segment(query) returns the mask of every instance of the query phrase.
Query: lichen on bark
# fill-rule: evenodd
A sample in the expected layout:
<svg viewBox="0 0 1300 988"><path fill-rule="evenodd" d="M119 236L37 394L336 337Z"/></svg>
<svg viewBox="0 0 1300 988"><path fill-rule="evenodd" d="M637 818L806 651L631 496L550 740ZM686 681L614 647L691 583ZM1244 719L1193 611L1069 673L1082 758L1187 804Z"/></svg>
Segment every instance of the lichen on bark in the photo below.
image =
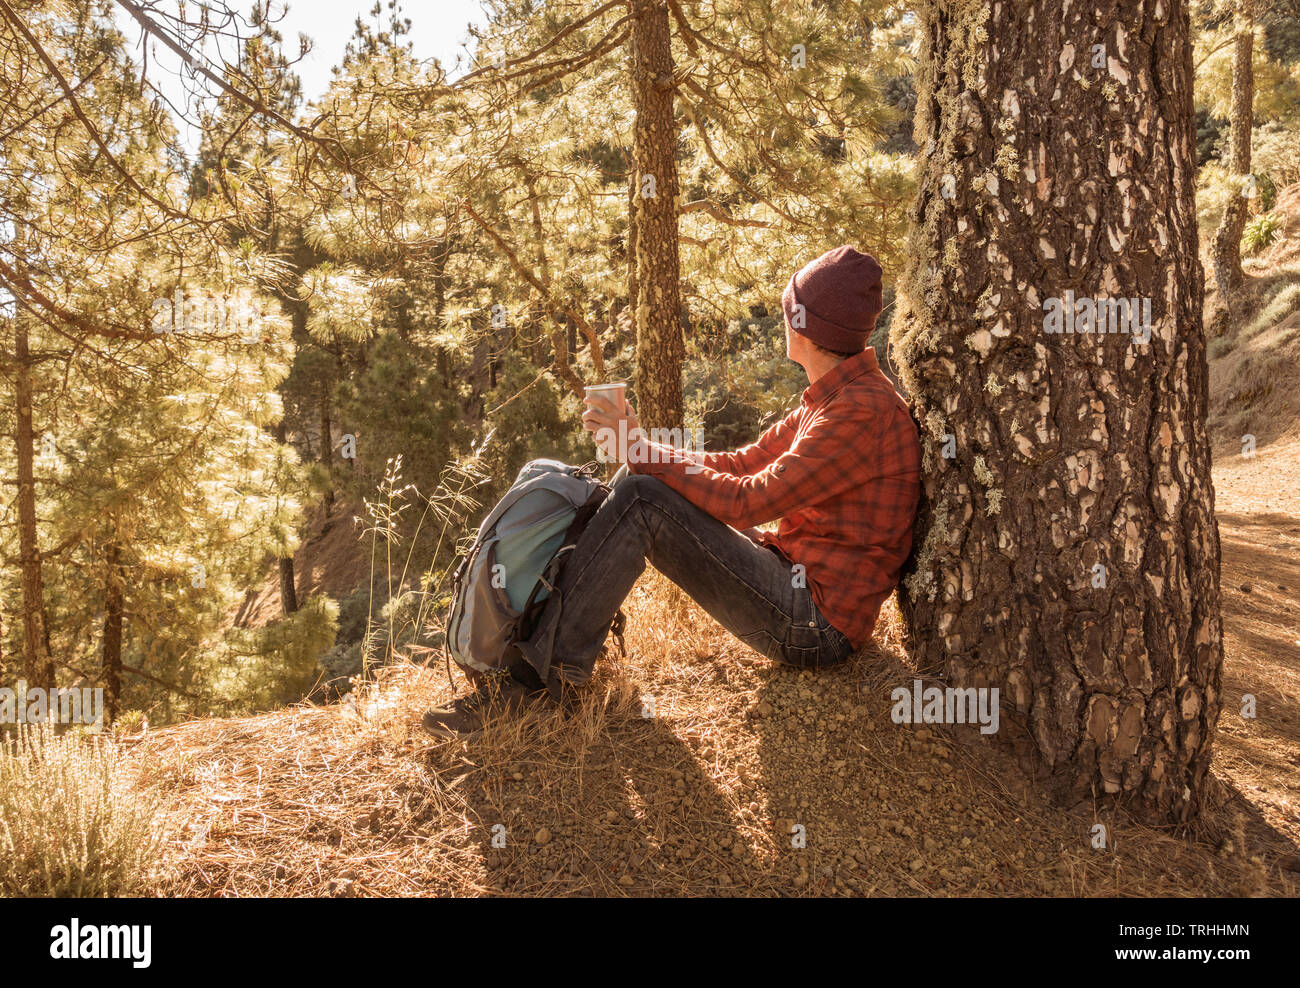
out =
<svg viewBox="0 0 1300 988"><path fill-rule="evenodd" d="M1217 713L1222 648L1218 617L1218 556L1205 425L1206 377L1193 192L1194 154L1187 4L1106 3L921 3L916 140L923 150L891 342L901 383L924 430L923 494L915 557L899 593L911 646L922 668L942 668L956 685L1003 685L1058 794L1079 798L1119 796L1160 822L1188 820L1200 803ZM1122 334L1044 335L1042 303L1069 290L1081 298L1150 298L1153 314L1147 344ZM1107 63L1094 69L1087 55L1095 42L1106 46ZM1097 562L1108 568L1104 586L1094 586L1088 575ZM956 457L936 455L946 435L954 438Z"/></svg>

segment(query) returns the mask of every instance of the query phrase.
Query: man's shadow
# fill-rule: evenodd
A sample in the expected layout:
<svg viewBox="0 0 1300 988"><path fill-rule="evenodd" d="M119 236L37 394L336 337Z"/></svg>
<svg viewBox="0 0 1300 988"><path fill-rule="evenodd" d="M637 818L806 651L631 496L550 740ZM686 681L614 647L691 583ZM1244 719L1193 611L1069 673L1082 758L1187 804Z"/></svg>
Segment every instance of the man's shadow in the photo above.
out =
<svg viewBox="0 0 1300 988"><path fill-rule="evenodd" d="M888 699L891 689L918 675L891 652L871 644L838 665L806 670L767 660L756 696L753 723L779 858L777 869L787 895L865 895L906 890L897 883L908 865L883 838L879 823L897 815L905 766L900 765Z"/></svg>
<svg viewBox="0 0 1300 988"><path fill-rule="evenodd" d="M469 852L481 865L485 895L722 896L763 894L771 873L738 826L735 811L691 748L678 737L673 722L616 700L596 698L607 705L602 715L583 721L591 712L574 714L577 720L525 734L502 765L479 758L472 743L464 753L469 760L486 764L466 777L467 819L476 830ZM565 739L558 732L576 732Z"/></svg>

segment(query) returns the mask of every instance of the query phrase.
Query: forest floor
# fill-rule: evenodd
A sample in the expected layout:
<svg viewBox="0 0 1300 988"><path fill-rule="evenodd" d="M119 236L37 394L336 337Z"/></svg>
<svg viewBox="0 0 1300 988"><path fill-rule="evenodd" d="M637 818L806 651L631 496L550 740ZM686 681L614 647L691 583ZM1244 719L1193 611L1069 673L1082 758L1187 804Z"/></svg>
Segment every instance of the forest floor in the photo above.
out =
<svg viewBox="0 0 1300 988"><path fill-rule="evenodd" d="M1212 342L1210 386L1226 654L1208 809L1192 833L1159 832L1088 805L1065 808L1047 801L1011 745L982 736L975 728L896 725L889 719L891 689L912 681L892 600L883 612L874 644L843 667L814 674L780 667L739 644L653 570L632 593L627 658L608 654L574 718L529 717L470 741L433 741L418 729L422 710L454 695L442 666L390 668L357 706L302 706L244 719L194 721L128 739L145 778L172 796L174 809L166 894L211 896L563 894L1193 896L1298 894L1300 883L1300 188L1284 194L1287 226L1277 247L1249 265L1248 304L1230 336ZM365 570L342 523L304 545L305 587L346 593ZM257 624L279 609L273 573L265 589L244 602L239 622ZM1098 823L1106 827L1105 847L1094 847Z"/></svg>
<svg viewBox="0 0 1300 988"><path fill-rule="evenodd" d="M630 600L629 657L607 656L580 711L569 721L546 715L503 726L474 741L432 741L417 725L426 706L452 696L443 667L392 669L358 706L300 707L243 719L198 721L152 732L132 742L147 776L176 799L169 894L205 896L567 894L660 895L1296 895L1300 890L1300 608L1300 436L1262 445L1252 459L1225 450L1216 458L1227 654L1210 810L1194 834L1170 835L1082 806L1066 809L1048 803L1006 745L982 737L975 728L896 725L889 719L889 690L911 680L892 603L883 615L876 644L844 667L816 674L782 668L737 643L661 577L649 572ZM1256 718L1239 716L1246 693L1256 696ZM1107 826L1106 848L1093 848L1096 823Z"/></svg>

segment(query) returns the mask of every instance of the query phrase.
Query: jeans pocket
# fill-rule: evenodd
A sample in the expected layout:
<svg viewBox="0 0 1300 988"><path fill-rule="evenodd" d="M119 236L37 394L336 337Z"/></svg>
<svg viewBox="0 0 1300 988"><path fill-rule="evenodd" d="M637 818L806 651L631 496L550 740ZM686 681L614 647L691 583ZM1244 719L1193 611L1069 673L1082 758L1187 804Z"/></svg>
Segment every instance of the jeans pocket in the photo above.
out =
<svg viewBox="0 0 1300 988"><path fill-rule="evenodd" d="M767 630L760 629L750 633L736 635L739 639L755 651L770 659L779 659L783 647L782 643Z"/></svg>
<svg viewBox="0 0 1300 988"><path fill-rule="evenodd" d="M789 665L807 668L833 665L846 659L852 651L843 635L833 628L817 607L810 591L804 590L795 597L791 627L782 649L782 661Z"/></svg>

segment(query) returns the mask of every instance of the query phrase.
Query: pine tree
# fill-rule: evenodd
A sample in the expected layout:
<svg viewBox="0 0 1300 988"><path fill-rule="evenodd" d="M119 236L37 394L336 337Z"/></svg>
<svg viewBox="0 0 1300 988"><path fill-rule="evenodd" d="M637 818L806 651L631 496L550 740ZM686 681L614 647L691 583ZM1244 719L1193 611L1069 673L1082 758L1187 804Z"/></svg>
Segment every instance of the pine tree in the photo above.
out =
<svg viewBox="0 0 1300 988"><path fill-rule="evenodd" d="M1195 152L1188 8L1177 0L1156 9L1138 2L1035 8L1032 17L1009 5L925 3L922 7L916 134L922 169L894 342L916 417L923 424L924 502L915 563L902 596L911 649L924 669L942 670L953 687L999 688L1005 724L1019 725L1036 748L1058 794L1079 799L1123 799L1144 817L1165 822L1189 821L1202 805L1221 698L1222 636L1219 608L1219 555L1206 427L1207 376L1193 191Z"/></svg>

